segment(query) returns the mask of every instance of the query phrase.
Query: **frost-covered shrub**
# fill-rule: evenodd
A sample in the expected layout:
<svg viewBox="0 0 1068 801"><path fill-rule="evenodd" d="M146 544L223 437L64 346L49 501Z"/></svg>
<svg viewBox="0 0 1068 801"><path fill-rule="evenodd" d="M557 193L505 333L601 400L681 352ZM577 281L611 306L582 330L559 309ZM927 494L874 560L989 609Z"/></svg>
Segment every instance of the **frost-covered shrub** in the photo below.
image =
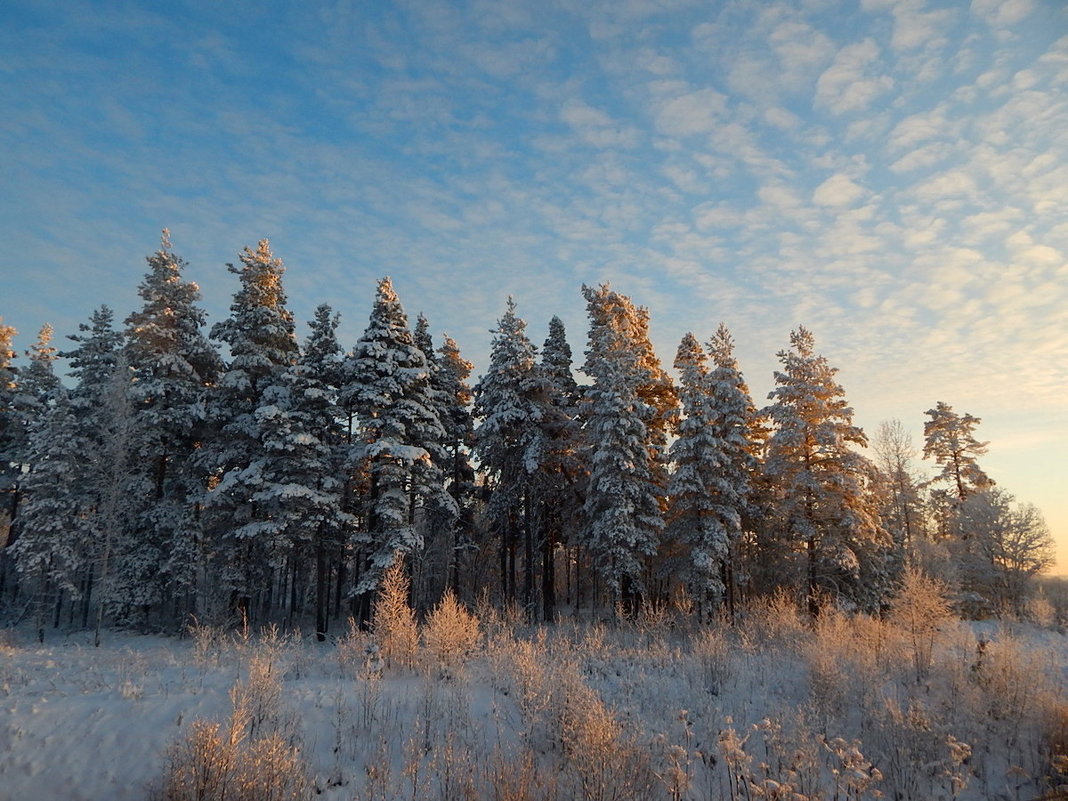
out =
<svg viewBox="0 0 1068 801"><path fill-rule="evenodd" d="M273 732L261 737L252 737L249 733L252 716L248 709L237 705L240 701L235 698L235 706L226 730L218 724L203 720L193 721L188 734L171 748L164 774L152 796L153 801L303 801L311 796L305 767L301 759L299 749L279 734Z"/></svg>
<svg viewBox="0 0 1068 801"><path fill-rule="evenodd" d="M413 666L418 649L418 630L415 615L408 602L410 583L402 562L398 559L384 574L380 590L375 602L371 628L381 648L381 653L387 667L397 667L409 669Z"/></svg>
<svg viewBox="0 0 1068 801"><path fill-rule="evenodd" d="M423 632L423 638L428 655L441 670L450 671L462 664L478 644L480 636L480 621L460 604L450 588L445 593L441 601L427 617Z"/></svg>
<svg viewBox="0 0 1068 801"><path fill-rule="evenodd" d="M718 695L731 673L731 647L727 632L719 627L703 627L694 634L691 640L691 664L694 668L694 682L696 686L714 695Z"/></svg>
<svg viewBox="0 0 1068 801"><path fill-rule="evenodd" d="M910 650L916 683L921 683L926 677L931 667L934 644L940 631L952 618L945 585L913 568L908 568L905 572L889 618L903 632Z"/></svg>
<svg viewBox="0 0 1068 801"><path fill-rule="evenodd" d="M744 610L741 623L746 633L757 649L783 649L798 652L809 634L807 620L801 613L795 600L782 591L774 595L755 599Z"/></svg>

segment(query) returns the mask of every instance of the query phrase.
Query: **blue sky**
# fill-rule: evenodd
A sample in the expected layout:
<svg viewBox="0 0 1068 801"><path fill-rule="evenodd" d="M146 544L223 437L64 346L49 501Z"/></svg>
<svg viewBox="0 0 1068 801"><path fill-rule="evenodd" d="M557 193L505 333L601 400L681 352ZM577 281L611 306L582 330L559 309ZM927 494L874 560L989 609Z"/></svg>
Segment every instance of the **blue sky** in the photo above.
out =
<svg viewBox="0 0 1068 801"><path fill-rule="evenodd" d="M452 334L478 370L485 367L492 327L511 293L540 343L552 313L562 316L580 361L586 332L580 285L606 281L651 309L654 340L666 363L686 330L706 340L723 320L736 336L739 359L759 404L770 389L778 352L798 323L810 327L870 435L882 419L901 418L921 446L924 411L940 400L984 419L978 433L992 444L982 464L1001 486L1042 508L1060 545L1060 571L1068 573L1068 128L1068 12L1059 0L714 2L685 0L225 2L63 2L7 0L0 6L0 313L24 349L47 320L62 338L104 302L121 318L137 306L136 287L166 225L214 322L225 315L236 284L223 265L265 235L287 266L286 285L298 321L325 300L342 314L342 343L349 348L366 323L376 279L389 273L410 314L425 311L435 332Z"/></svg>

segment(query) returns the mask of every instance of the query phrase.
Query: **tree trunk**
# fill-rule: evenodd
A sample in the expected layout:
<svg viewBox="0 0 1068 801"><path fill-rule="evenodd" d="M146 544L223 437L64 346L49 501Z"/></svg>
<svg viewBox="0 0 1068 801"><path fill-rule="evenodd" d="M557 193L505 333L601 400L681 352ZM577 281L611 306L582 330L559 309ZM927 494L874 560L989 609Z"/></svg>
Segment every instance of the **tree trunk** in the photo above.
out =
<svg viewBox="0 0 1068 801"><path fill-rule="evenodd" d="M316 543L316 641L323 642L326 638L328 622L327 608L328 600L328 570L323 538L322 526L320 525Z"/></svg>

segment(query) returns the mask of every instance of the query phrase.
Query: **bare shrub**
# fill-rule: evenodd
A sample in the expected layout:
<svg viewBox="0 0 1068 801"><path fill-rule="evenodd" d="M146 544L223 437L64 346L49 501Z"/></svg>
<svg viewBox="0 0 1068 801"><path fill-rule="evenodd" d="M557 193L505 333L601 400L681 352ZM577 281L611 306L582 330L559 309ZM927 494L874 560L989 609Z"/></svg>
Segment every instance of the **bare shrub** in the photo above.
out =
<svg viewBox="0 0 1068 801"><path fill-rule="evenodd" d="M921 683L929 673L932 661L933 648L939 632L952 618L945 585L914 568L907 568L904 574L900 588L892 608L891 619L906 635L911 655L916 683Z"/></svg>
<svg viewBox="0 0 1068 801"><path fill-rule="evenodd" d="M564 772L577 786L582 798L591 801L619 801L652 797L656 787L656 777L651 767L649 753L639 747L627 735L615 716L594 690L585 684L577 672L563 677L562 705L559 709L559 723L565 758Z"/></svg>
<svg viewBox="0 0 1068 801"><path fill-rule="evenodd" d="M540 768L535 753L529 748L522 748L518 754L509 751L495 750L491 759L488 770L489 797L493 801L555 801L558 797L558 785L556 772Z"/></svg>
<svg viewBox="0 0 1068 801"><path fill-rule="evenodd" d="M251 716L247 709L235 705L226 731L218 724L202 720L193 721L187 736L171 747L164 775L158 787L152 794L153 801L303 801L311 796L305 768L297 748L275 732L254 740L248 734Z"/></svg>
<svg viewBox="0 0 1068 801"><path fill-rule="evenodd" d="M976 659L971 668L972 679L979 692L972 697L979 707L972 712L978 718L998 727L1000 737L1005 745L1014 746L1033 732L1033 724L1041 718L1042 704L1056 695L1039 656L1011 636L1004 635L995 640L978 642L976 653Z"/></svg>
<svg viewBox="0 0 1068 801"><path fill-rule="evenodd" d="M726 632L719 627L701 627L691 639L692 664L696 667L695 683L713 695L717 695L731 674L731 652L730 643Z"/></svg>
<svg viewBox="0 0 1068 801"><path fill-rule="evenodd" d="M443 671L451 672L462 664L478 644L480 635L480 621L460 604L452 590L448 588L439 604L428 615L423 633L423 638L428 654Z"/></svg>
<svg viewBox="0 0 1068 801"><path fill-rule="evenodd" d="M409 669L413 667L418 648L418 629L414 612L409 604L410 581L407 575L402 560L398 559L385 572L380 590L375 602L372 623L372 630L379 643L386 667L398 667Z"/></svg>
<svg viewBox="0 0 1068 801"><path fill-rule="evenodd" d="M1059 699L1046 705L1042 721L1042 748L1046 762L1046 773L1047 781L1051 793L1068 797L1068 702Z"/></svg>
<svg viewBox="0 0 1068 801"><path fill-rule="evenodd" d="M338 639L336 645L336 655L341 674L349 678L365 677L369 672L380 672L379 647L366 632L362 631L354 618L348 617L348 631Z"/></svg>
<svg viewBox="0 0 1068 801"><path fill-rule="evenodd" d="M795 600L786 593L781 591L771 596L759 598L750 603L744 611L744 625L749 636L759 645L797 652L808 636L807 620L801 613Z"/></svg>
<svg viewBox="0 0 1068 801"><path fill-rule="evenodd" d="M227 638L223 628L202 622L194 616L185 630L192 639L194 660L199 667L212 667L218 664L222 648L226 642Z"/></svg>

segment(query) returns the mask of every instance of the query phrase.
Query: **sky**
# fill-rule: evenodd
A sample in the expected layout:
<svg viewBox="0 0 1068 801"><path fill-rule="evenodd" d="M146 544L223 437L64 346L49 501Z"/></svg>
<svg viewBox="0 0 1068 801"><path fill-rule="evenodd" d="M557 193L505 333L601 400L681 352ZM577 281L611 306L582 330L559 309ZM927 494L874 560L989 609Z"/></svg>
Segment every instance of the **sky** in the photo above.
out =
<svg viewBox="0 0 1068 801"><path fill-rule="evenodd" d="M341 315L341 344L351 347L367 322L377 279L389 274L410 316L425 312L436 337L451 334L479 373L487 364L492 330L510 294L539 344L553 314L561 316L580 364L587 326L580 286L606 282L650 310L653 341L666 364L687 330L703 341L724 321L758 405L764 402L792 329L810 328L869 436L883 420L900 419L921 449L924 413L939 401L983 419L976 434L991 445L979 464L1005 489L1042 510L1059 545L1057 572L1068 574L1068 9L1060 0L714 2L709 0L386 0L173 2L3 0L0 20L0 317L18 329L17 348L27 349L44 321L63 339L105 302L120 321L138 306L137 286L166 226L213 323L225 317L237 283L224 265L265 236L286 266L285 284L302 339L317 304L328 301Z"/></svg>

